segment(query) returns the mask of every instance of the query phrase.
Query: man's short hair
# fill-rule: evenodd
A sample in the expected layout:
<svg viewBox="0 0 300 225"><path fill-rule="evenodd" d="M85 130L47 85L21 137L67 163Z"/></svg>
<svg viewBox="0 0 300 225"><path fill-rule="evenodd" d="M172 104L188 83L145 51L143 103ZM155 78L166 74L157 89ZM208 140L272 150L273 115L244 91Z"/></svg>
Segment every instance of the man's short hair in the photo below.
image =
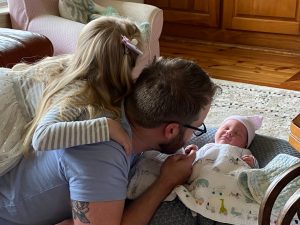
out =
<svg viewBox="0 0 300 225"><path fill-rule="evenodd" d="M209 104L210 104L218 86L215 85L206 72L199 67L195 62L179 58L174 58L172 59L159 57L161 58L156 59L142 71L135 84L134 91L126 98L126 104L128 116L136 123L141 126L147 128L152 128L157 127L166 122L178 122L184 124L189 124L198 118L200 110Z"/></svg>

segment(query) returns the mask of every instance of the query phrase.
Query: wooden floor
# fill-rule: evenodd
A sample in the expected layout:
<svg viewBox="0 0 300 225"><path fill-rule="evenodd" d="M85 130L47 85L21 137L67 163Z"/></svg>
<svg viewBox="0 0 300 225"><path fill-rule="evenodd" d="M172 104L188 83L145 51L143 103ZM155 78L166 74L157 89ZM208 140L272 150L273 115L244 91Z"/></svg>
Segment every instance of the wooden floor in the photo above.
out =
<svg viewBox="0 0 300 225"><path fill-rule="evenodd" d="M294 90L300 91L300 53L281 51L273 49L265 49L246 46L241 46L217 43L210 43L187 39L181 39L169 37L161 37L160 42L161 56L181 57L194 60L214 78L268 86Z"/></svg>

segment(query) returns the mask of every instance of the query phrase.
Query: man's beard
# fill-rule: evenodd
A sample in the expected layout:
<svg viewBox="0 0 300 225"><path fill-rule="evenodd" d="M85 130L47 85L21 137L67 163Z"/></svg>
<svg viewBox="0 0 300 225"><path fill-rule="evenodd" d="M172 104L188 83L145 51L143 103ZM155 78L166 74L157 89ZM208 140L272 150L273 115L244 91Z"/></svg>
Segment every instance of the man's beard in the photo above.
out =
<svg viewBox="0 0 300 225"><path fill-rule="evenodd" d="M180 129L180 131L178 135L167 143L161 144L159 144L160 150L158 150L162 153L167 154L173 154L185 144L184 139L184 133L183 129Z"/></svg>

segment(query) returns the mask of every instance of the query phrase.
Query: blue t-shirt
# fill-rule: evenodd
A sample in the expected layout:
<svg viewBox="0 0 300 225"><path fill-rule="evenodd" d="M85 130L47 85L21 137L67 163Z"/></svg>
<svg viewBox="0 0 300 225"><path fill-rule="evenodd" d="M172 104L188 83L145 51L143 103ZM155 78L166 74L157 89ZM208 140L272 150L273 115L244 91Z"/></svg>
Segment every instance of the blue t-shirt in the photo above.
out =
<svg viewBox="0 0 300 225"><path fill-rule="evenodd" d="M74 200L91 202L98 201L108 201L125 199L127 190L128 176L130 168L130 156L127 156L123 148L116 142L110 141L94 144L74 147L69 149L38 152L35 157L27 158L22 159L18 165L4 176L0 177L0 225L7 225L20 224L41 225L54 224L64 219L71 217L71 210L70 199Z"/></svg>

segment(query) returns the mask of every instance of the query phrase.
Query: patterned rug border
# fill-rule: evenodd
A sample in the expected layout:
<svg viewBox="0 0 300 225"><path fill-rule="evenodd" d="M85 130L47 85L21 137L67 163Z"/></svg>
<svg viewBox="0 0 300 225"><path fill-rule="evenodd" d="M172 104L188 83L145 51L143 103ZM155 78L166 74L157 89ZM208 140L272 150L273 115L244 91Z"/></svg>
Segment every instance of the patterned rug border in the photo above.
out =
<svg viewBox="0 0 300 225"><path fill-rule="evenodd" d="M288 140L289 130L290 123L294 117L300 113L300 92L296 91L257 85L217 79L212 80L222 88L222 93L218 94L213 101L211 109L205 121L208 127L218 127L224 118L234 114L247 115L252 115L256 114L264 116L263 124L260 130L257 131L258 134L261 134Z"/></svg>

